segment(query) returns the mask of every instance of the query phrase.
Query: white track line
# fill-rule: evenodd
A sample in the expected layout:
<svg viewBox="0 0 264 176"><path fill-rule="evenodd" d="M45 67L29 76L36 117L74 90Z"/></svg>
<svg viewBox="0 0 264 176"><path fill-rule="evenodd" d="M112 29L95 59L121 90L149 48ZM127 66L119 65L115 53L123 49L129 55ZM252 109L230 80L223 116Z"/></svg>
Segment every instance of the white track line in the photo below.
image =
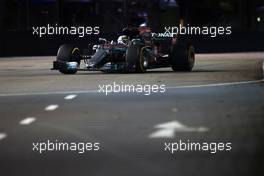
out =
<svg viewBox="0 0 264 176"><path fill-rule="evenodd" d="M171 86L165 87L168 89L174 89L191 88L209 87L232 86L233 85L251 84L254 83L259 83L264 82L264 79L260 79L262 80L243 81L239 82L230 82L224 83L206 84L197 85L179 86ZM24 96L41 95L48 95L65 94L81 94L94 93L98 93L98 90L90 90L84 91L86 90L82 90L78 91L70 91L52 92L48 92L30 93L14 93L0 94L0 97L11 96Z"/></svg>
<svg viewBox="0 0 264 176"><path fill-rule="evenodd" d="M66 94L77 94L81 93L79 94L84 93L96 93L99 91L97 90L81 90L79 91L62 91L46 92L37 92L33 93L35 92L31 93L14 93L0 94L0 96L4 97L5 96L26 96L41 95L51 95Z"/></svg>
<svg viewBox="0 0 264 176"><path fill-rule="evenodd" d="M34 122L36 119L35 117L28 117L24 119L19 122L20 125L28 125Z"/></svg>
<svg viewBox="0 0 264 176"><path fill-rule="evenodd" d="M211 87L228 86L244 84L259 83L264 82L264 62L263 60L262 67L263 79L257 80L244 81L236 82L217 83L213 84L205 84L197 85L181 86L177 86L165 87L168 89L173 89L190 88L194 88L207 87ZM0 97L9 96L24 96L41 95L49 95L54 94L52 95L61 94L73 94L90 93L98 93L98 90L82 90L78 91L57 91L51 92L27 93L14 93L0 94Z"/></svg>
<svg viewBox="0 0 264 176"><path fill-rule="evenodd" d="M53 111L55 110L60 106L58 105L53 104L55 105L50 105L45 108L46 111Z"/></svg>
<svg viewBox="0 0 264 176"><path fill-rule="evenodd" d="M4 133L0 133L0 140L1 140L7 137L7 134Z"/></svg>
<svg viewBox="0 0 264 176"><path fill-rule="evenodd" d="M208 84L194 85L183 86L179 86L165 87L168 89L176 89L189 88L193 88L208 87L216 87L225 86L240 85L244 84L259 83L264 82L264 79L259 80L245 81L235 82L219 83L212 84Z"/></svg>
<svg viewBox="0 0 264 176"><path fill-rule="evenodd" d="M72 95L68 95L63 98L66 100L71 100L77 97L77 95L75 94L70 94Z"/></svg>

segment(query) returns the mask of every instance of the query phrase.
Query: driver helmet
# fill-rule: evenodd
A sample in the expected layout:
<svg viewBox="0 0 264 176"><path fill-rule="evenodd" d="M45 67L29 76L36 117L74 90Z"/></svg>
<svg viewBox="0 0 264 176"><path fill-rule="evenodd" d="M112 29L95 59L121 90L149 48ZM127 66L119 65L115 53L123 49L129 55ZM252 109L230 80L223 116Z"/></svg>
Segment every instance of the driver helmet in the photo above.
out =
<svg viewBox="0 0 264 176"><path fill-rule="evenodd" d="M128 44L129 38L127 35L123 35L119 36L117 41L119 45L120 44Z"/></svg>
<svg viewBox="0 0 264 176"><path fill-rule="evenodd" d="M150 28L148 27L146 23L142 23L138 28L138 30L140 34L141 36L141 34L151 32Z"/></svg>

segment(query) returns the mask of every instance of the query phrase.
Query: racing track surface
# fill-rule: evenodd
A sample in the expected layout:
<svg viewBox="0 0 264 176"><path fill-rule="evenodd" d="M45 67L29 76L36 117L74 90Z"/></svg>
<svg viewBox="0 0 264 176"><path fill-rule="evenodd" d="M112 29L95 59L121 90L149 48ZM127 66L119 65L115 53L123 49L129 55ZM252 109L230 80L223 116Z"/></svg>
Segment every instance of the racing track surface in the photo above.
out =
<svg viewBox="0 0 264 176"><path fill-rule="evenodd" d="M84 176L91 175L138 176L198 176L202 175L209 176L239 176L264 176L264 139L264 104L263 63L264 53L239 53L237 54L203 54L197 55L197 62L193 72L189 73L175 73L168 69L153 70L145 74L103 74L99 72L80 72L76 75L62 75L55 71L48 70L54 57L0 58L0 175L7 176L12 175L31 176L62 175L69 176L73 175ZM141 94L127 93L105 95L97 92L98 85L109 84L115 82L122 82L132 84L164 84L168 87L165 93L146 96ZM33 150L32 142L44 142L48 140L53 141L57 140L65 142L100 142L100 150L87 152L82 154L72 151L47 151L41 154ZM178 151L172 154L164 150L164 143L175 142L181 140L195 142L232 142L232 151L219 151L214 154L207 151ZM153 138L158 131L162 133Z"/></svg>

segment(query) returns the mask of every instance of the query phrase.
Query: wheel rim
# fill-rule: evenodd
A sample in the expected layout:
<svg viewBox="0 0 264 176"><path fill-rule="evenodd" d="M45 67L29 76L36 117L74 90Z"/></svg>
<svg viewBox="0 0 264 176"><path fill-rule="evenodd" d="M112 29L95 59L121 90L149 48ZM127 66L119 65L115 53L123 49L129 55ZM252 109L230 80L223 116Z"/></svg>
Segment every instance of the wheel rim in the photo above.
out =
<svg viewBox="0 0 264 176"><path fill-rule="evenodd" d="M146 55L147 53L146 54L146 49L144 48L141 49L140 62L140 66L142 71L145 71L147 69L148 65L148 59Z"/></svg>
<svg viewBox="0 0 264 176"><path fill-rule="evenodd" d="M148 67L148 63L147 58L145 55L143 58L143 64L144 68L147 68Z"/></svg>
<svg viewBox="0 0 264 176"><path fill-rule="evenodd" d="M77 62L79 65L80 63L80 52L79 48L75 47L72 51L72 56L73 60Z"/></svg>

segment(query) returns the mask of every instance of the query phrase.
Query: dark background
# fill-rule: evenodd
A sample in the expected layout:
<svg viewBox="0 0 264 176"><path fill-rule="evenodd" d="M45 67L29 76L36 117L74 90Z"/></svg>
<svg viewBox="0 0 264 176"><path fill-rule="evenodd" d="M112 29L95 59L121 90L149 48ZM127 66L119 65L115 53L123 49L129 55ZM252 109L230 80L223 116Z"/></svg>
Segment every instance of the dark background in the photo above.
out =
<svg viewBox="0 0 264 176"><path fill-rule="evenodd" d="M116 39L123 27L130 25L137 26L142 23L146 23L151 27L153 31L164 31L164 26L178 26L180 22L194 26L232 26L232 35L213 38L206 36L188 36L192 41L196 48L196 52L221 52L264 51L264 46L262 42L264 39L264 0L165 0L0 0L0 56L17 56L40 55L55 55L59 46L64 43L75 43L82 47L87 47L89 43L95 40L99 37L104 37L110 40ZM86 36L82 39L77 36L61 35L45 36L41 38L32 35L32 26L46 26L46 24L64 26L100 26L100 36Z"/></svg>

